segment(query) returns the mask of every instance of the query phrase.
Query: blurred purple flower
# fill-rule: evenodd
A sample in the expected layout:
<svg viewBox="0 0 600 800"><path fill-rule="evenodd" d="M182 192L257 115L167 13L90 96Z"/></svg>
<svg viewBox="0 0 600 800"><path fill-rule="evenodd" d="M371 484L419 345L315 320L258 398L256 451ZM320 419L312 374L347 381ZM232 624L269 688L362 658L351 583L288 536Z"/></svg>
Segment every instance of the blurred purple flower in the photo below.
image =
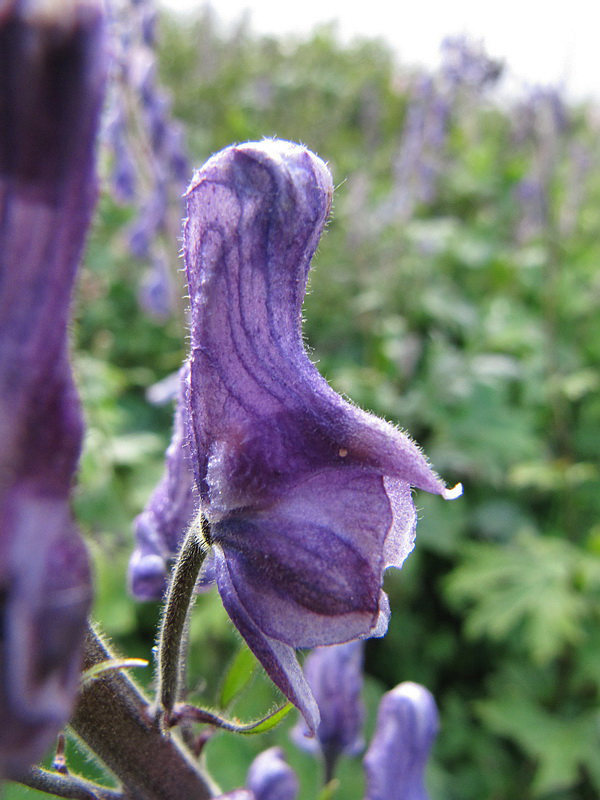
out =
<svg viewBox="0 0 600 800"><path fill-rule="evenodd" d="M375 733L364 759L367 789L365 800L428 800L429 796L424 785L424 772L431 748L439 730L439 721L435 700L429 691L417 683L404 682L383 696L379 707Z"/></svg>
<svg viewBox="0 0 600 800"><path fill-rule="evenodd" d="M299 790L299 783L297 777L292 769L287 763L282 749L278 747L272 747L258 755L251 764L246 780L247 788L237 789L219 796L217 800L295 800Z"/></svg>
<svg viewBox="0 0 600 800"><path fill-rule="evenodd" d="M179 393L176 407L172 440L166 453L165 472L144 510L135 520L136 548L132 555L129 566L129 585L134 596L141 600L153 600L162 598L166 585L169 560L175 555L187 528L194 518L197 506L194 484L194 478L188 443L188 420L187 397L189 381L189 365L186 361L179 372Z"/></svg>
<svg viewBox="0 0 600 800"><path fill-rule="evenodd" d="M155 256L150 267L145 276L138 293L140 307L145 310L147 314L158 322L163 321L169 316L173 309L173 290L168 265L163 258Z"/></svg>
<svg viewBox="0 0 600 800"><path fill-rule="evenodd" d="M184 231L184 249L191 302L190 443L203 513L209 522L218 589L228 614L273 681L302 712L312 733L318 728L319 711L294 653L295 648L339 643L386 632L390 605L381 588L385 568L400 565L413 547L416 518L410 487L415 486L451 498L461 490L448 491L413 440L391 425L351 405L334 392L307 357L302 341L301 312L310 263L330 210L333 185L325 164L303 147L286 142L269 140L229 148L213 156L195 176L187 193L188 213Z"/></svg>
<svg viewBox="0 0 600 800"><path fill-rule="evenodd" d="M91 595L88 555L70 513L70 492L80 452L83 428L81 411L68 360L68 320L72 288L97 194L94 147L104 89L106 60L102 6L93 0L64 4L5 2L0 5L0 326L0 611L2 616L0 654L0 777L18 777L31 763L41 758L69 717L78 686L82 647Z"/></svg>
<svg viewBox="0 0 600 800"><path fill-rule="evenodd" d="M449 84L454 87L465 86L480 91L497 83L504 69L503 63L488 56L482 46L477 44L464 35L446 37L441 46L443 62L441 71L444 77Z"/></svg>
<svg viewBox="0 0 600 800"><path fill-rule="evenodd" d="M298 794L299 788L298 778L285 759L282 749L278 747L271 747L257 756L252 763L248 772L246 784L256 800L295 800Z"/></svg>
<svg viewBox="0 0 600 800"><path fill-rule="evenodd" d="M181 215L182 196L191 171L187 154L184 128L173 116L170 96L159 84L155 51L157 11L153 0L125 0L113 6L113 15L115 62L105 140L112 154L110 183L116 200L132 205L136 213L125 231L125 243L131 253L139 260L163 261L167 270L159 271L154 267L145 275L138 297L141 307L158 321L164 321L175 309L173 286L177 277L170 274L169 264L175 264L176 251L169 252L169 245L177 242Z"/></svg>
<svg viewBox="0 0 600 800"><path fill-rule="evenodd" d="M362 733L365 711L361 695L363 683L362 671L364 643L359 641L314 649L304 663L304 672L320 711L321 720L315 738L308 738L309 731L304 721L300 720L291 733L297 745L312 752L323 751L326 768L326 783L333 777L337 759L342 754L357 755L365 745Z"/></svg>

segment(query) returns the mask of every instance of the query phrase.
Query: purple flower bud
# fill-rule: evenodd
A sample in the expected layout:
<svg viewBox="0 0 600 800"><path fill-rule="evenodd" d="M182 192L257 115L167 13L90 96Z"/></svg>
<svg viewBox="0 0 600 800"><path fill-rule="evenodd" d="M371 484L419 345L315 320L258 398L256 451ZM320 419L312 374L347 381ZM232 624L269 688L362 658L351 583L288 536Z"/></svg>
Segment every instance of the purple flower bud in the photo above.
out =
<svg viewBox="0 0 600 800"><path fill-rule="evenodd" d="M115 156L111 179L114 195L117 200L122 203L127 203L132 202L135 196L137 183L135 168L130 152L123 140L120 140L115 147Z"/></svg>
<svg viewBox="0 0 600 800"><path fill-rule="evenodd" d="M365 745L362 735L365 711L361 696L363 681L362 669L364 644L361 640L344 644L317 648L309 655L304 664L304 670L307 680L319 707L321 719L316 735L316 740L307 738L309 732L305 722L300 721L292 731L293 739L299 746L312 752L320 749L324 756L328 781L333 775L336 761L340 754L357 755Z"/></svg>
<svg viewBox="0 0 600 800"><path fill-rule="evenodd" d="M379 708L375 733L364 760L367 790L365 800L428 800L429 796L424 786L424 772L431 748L439 729L438 713L433 696L427 689L415 683L405 682L383 696Z"/></svg>
<svg viewBox="0 0 600 800"><path fill-rule="evenodd" d="M411 485L452 498L415 443L398 429L346 402L332 390L308 358L302 342L301 313L309 267L331 206L333 184L325 164L303 147L286 142L269 140L229 148L213 156L195 176L187 193L188 213L184 233L184 249L191 302L190 428L192 453L202 509L210 525L218 588L227 613L277 686L303 713L312 732L318 728L319 711L294 653L295 648L339 643L385 632L390 609L381 587L385 568L400 565L413 547L416 517L410 489Z"/></svg>
<svg viewBox="0 0 600 800"><path fill-rule="evenodd" d="M78 686L84 633L91 595L87 552L72 519L69 497L80 451L83 426L80 407L68 361L67 327L73 282L97 195L94 148L105 80L104 21L100 3L89 0L67 4L7 1L0 6L0 319L0 719L0 777L17 777L44 753L69 716Z"/></svg>
<svg viewBox="0 0 600 800"><path fill-rule="evenodd" d="M146 274L138 293L138 297L141 308L152 317L159 322L167 319L173 310L173 290L168 266L164 258L155 257L151 267Z"/></svg>
<svg viewBox="0 0 600 800"><path fill-rule="evenodd" d="M285 759L282 749L278 747L272 747L255 758L250 767L247 777L247 787L253 794L255 800L295 800L299 790L299 783L296 775Z"/></svg>

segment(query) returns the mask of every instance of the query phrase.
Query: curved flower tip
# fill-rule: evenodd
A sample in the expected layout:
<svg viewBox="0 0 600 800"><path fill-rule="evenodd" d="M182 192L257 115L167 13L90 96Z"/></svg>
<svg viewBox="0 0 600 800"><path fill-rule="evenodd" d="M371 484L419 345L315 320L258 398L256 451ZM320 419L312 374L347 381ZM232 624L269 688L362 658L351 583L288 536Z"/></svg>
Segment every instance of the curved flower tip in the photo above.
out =
<svg viewBox="0 0 600 800"><path fill-rule="evenodd" d="M229 148L213 156L195 175L187 193L188 216L184 228L184 251L191 303L191 341L189 409L191 450L202 509L210 525L218 588L228 613L275 683L303 711L313 733L318 723L317 705L296 661L293 648L335 644L384 633L389 612L381 587L385 568L401 565L413 546L416 517L410 486L441 494L448 492L417 445L398 429L348 403L334 392L307 357L302 341L302 307L309 267L331 207L333 181L325 164L303 146L270 139Z"/></svg>
<svg viewBox="0 0 600 800"><path fill-rule="evenodd" d="M320 710L320 722L315 738L308 738L309 732L305 722L301 721L292 729L292 738L299 747L314 752L320 749L325 759L328 778L332 778L338 757L342 754L355 755L361 751L364 745L362 733L365 711L361 695L363 683L363 663L364 641L354 641L344 644L317 648L312 651L304 663L304 672Z"/></svg>
<svg viewBox="0 0 600 800"><path fill-rule="evenodd" d="M444 500L454 500L463 495L463 487L461 483L457 483L454 487L450 488L445 488L441 494Z"/></svg>
<svg viewBox="0 0 600 800"><path fill-rule="evenodd" d="M104 17L99 1L73 0L65 4L32 0L28 2L5 2L0 5L0 268L0 536L0 777L19 777L35 761L39 760L69 717L78 685L87 614L91 603L90 573L86 549L70 513L70 493L81 447L83 420L68 360L67 325L73 282L96 198L95 141L106 73Z"/></svg>
<svg viewBox="0 0 600 800"><path fill-rule="evenodd" d="M383 696L378 713L375 733L364 760L367 789L365 800L428 800L429 796L424 786L424 772L431 748L439 730L439 721L437 709L433 696L425 687L411 682L405 682Z"/></svg>
<svg viewBox="0 0 600 800"><path fill-rule="evenodd" d="M293 770L286 761L283 751L280 747L273 747L261 753L254 759L248 772L246 784L256 800L295 800L299 791L299 781Z"/></svg>

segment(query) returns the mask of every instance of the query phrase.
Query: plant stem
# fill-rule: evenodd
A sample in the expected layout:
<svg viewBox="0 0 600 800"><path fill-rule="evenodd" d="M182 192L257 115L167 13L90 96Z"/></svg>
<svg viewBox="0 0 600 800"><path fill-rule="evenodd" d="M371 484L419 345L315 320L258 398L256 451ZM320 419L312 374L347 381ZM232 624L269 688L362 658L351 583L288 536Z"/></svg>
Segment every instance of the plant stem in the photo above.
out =
<svg viewBox="0 0 600 800"><path fill-rule="evenodd" d="M134 682L123 672L108 671L103 673L82 688L71 721L71 728L114 774L123 786L123 795L132 800L209 800L216 792L208 777L203 774L188 752L175 737L165 734L157 724L152 706ZM83 669L88 670L95 665L117 657L90 626L86 639Z"/></svg>
<svg viewBox="0 0 600 800"><path fill-rule="evenodd" d="M179 697L179 693L182 659L182 650L188 613L193 602L194 590L207 550L203 534L203 521L200 525L192 524L188 530L181 547L168 591L162 619L158 648L158 687L157 696L158 712L161 724L168 728L170 715Z"/></svg>
<svg viewBox="0 0 600 800"><path fill-rule="evenodd" d="M51 771L38 767L32 767L19 783L41 792L49 793L68 800L125 800L126 796L122 792L99 785L76 776Z"/></svg>

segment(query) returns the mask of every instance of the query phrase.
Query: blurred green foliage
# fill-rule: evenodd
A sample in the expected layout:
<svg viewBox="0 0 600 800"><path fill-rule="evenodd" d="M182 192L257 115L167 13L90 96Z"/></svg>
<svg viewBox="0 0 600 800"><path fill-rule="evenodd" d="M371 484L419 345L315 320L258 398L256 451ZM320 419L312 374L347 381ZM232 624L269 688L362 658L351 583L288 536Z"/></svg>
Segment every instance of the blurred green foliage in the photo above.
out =
<svg viewBox="0 0 600 800"><path fill-rule="evenodd" d="M199 166L211 153L233 142L275 136L301 141L328 161L338 187L332 219L317 256L306 304L305 336L321 371L340 392L411 431L447 482L463 481L465 496L452 504L419 492L418 545L401 572L386 577L394 615L386 638L369 642L367 651L369 731L381 692L406 679L424 683L437 698L443 724L429 776L433 800L590 800L600 795L600 497L598 473L600 442L600 160L598 120L591 109L567 107L550 91L493 103L489 90L464 83L450 91L442 73L429 76L441 99L450 98L442 136L432 154L413 157L415 181L426 170L431 191L404 211L407 187L398 178L412 114L425 102L416 89L423 76L399 69L383 43L374 40L340 46L331 27L302 42L252 35L244 25L226 32L208 10L200 18L161 18L160 74L173 95L175 115L185 122L193 161ZM186 347L185 312L160 325L139 310L135 294L143 264L127 254L122 235L130 214L104 193L80 281L74 329L75 363L89 424L75 508L90 541L97 566L97 617L127 656L150 657L158 612L156 605L135 605L125 594L126 563L132 544L131 524L159 477L171 422L171 407L149 405L145 390L180 366ZM226 665L240 644L215 595L200 596L191 620L190 681L194 696L215 704ZM250 759L264 747L280 742L302 779L304 798L316 797L319 769L313 759L290 746L287 720L279 729L256 739L219 734L206 747L206 759L225 790L242 785ZM234 711L243 719L266 713L276 698L269 684L258 674ZM342 765L338 800L362 797L360 761Z"/></svg>

